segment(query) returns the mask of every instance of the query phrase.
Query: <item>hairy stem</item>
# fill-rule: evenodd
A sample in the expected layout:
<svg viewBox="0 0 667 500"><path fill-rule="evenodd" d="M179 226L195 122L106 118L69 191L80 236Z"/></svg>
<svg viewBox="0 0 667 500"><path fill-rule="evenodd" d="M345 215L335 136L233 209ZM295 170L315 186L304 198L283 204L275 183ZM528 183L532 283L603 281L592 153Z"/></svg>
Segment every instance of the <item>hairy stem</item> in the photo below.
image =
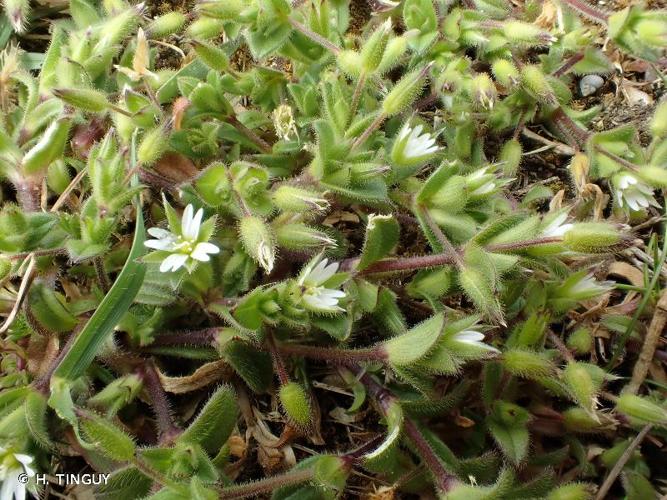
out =
<svg viewBox="0 0 667 500"><path fill-rule="evenodd" d="M422 459L434 477L436 485L439 491L444 492L450 491L458 482L455 476L449 473L444 467L441 461L412 419L405 417L403 423L404 432L413 444L415 446L415 450ZM383 413L386 413L391 403L396 400L396 396L383 386L367 373L363 372L361 368L357 367L353 370L357 372L359 379L366 387L370 395L376 399Z"/></svg>
<svg viewBox="0 0 667 500"><path fill-rule="evenodd" d="M312 41L333 53L335 56L339 53L341 49L331 42L331 41L317 33L316 33L297 21L289 17L289 23L293 28L301 33Z"/></svg>
<svg viewBox="0 0 667 500"><path fill-rule="evenodd" d="M278 350L275 341L271 332L268 332L266 339L267 345L272 358L275 370L281 385L285 385L291 382L281 354Z"/></svg>
<svg viewBox="0 0 667 500"><path fill-rule="evenodd" d="M386 352L379 346L361 349L343 349L314 346L291 344L280 344L277 348L279 352L287 355L298 356L343 364L365 361L382 361L386 359Z"/></svg>
<svg viewBox="0 0 667 500"><path fill-rule="evenodd" d="M428 268L454 264L455 262L452 256L448 253L437 254L411 257L390 259L383 260L376 262L357 274L361 275L406 271L411 271ZM506 252L518 251L523 249L537 246L562 242L562 237L546 237L515 242L491 245L485 248L486 251L499 253ZM358 259L354 258L343 261L341 268L344 270L349 270L353 268Z"/></svg>
<svg viewBox="0 0 667 500"><path fill-rule="evenodd" d="M102 291L106 294L111 287L108 277L104 268L104 262L102 257L98 256L93 259L93 262L97 278Z"/></svg>
<svg viewBox="0 0 667 500"><path fill-rule="evenodd" d="M362 73L359 78L356 84L352 98L352 101L350 107L350 120L353 121L356 114L360 99L364 89L366 81L366 74Z"/></svg>
<svg viewBox="0 0 667 500"><path fill-rule="evenodd" d="M462 269L464 265L463 259L457 250L452 244L435 221L434 221L425 207L420 206L419 209L422 216L442 247L444 253L449 255L452 261L458 269Z"/></svg>
<svg viewBox="0 0 667 500"><path fill-rule="evenodd" d="M368 127L353 143L350 150L354 150L364 143L375 130L382 124L386 117L384 113L380 113L375 119Z"/></svg>
<svg viewBox="0 0 667 500"><path fill-rule="evenodd" d="M266 154L271 153L272 147L258 135L252 130L239 121L235 116L230 116L232 117L227 118L227 122L234 126L237 130L252 142L256 145L261 152Z"/></svg>
<svg viewBox="0 0 667 500"><path fill-rule="evenodd" d="M311 467L306 469L295 470L269 477L259 481L222 488L218 490L221 499L241 499L251 497L256 497L263 493L268 493L276 490L282 487L299 484L311 480L314 476L314 471Z"/></svg>
<svg viewBox="0 0 667 500"><path fill-rule="evenodd" d="M608 22L608 15L592 5L585 0L563 0L563 3L593 21L606 26Z"/></svg>
<svg viewBox="0 0 667 500"><path fill-rule="evenodd" d="M159 379L158 373L153 361L149 360L139 370L139 374L150 397L154 413L156 417L160 439L160 443L168 443L182 432L174 424L166 393Z"/></svg>

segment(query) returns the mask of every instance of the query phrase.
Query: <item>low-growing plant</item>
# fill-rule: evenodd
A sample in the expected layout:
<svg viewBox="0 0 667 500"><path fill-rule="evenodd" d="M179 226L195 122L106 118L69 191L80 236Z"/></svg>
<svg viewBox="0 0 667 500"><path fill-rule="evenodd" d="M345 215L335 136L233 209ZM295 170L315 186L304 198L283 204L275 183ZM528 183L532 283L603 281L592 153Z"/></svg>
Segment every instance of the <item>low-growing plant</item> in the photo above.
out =
<svg viewBox="0 0 667 500"><path fill-rule="evenodd" d="M0 174L3 185L0 224L1 343L0 404L0 475L3 499L44 491L37 475L84 470L111 475L94 493L99 498L188 499L270 497L275 499L384 498L431 492L444 499L539 498L576 500L597 497L656 498L665 469L656 466L667 423L663 362L667 354L656 347L667 318L663 287L667 240L660 230L667 184L667 103L657 103L648 123L597 126L602 106L578 97L596 92L595 78L579 91L582 75L603 75L627 85L615 71L650 72L662 78L667 46L667 13L638 4L610 13L584 0L510 2L506 0L353 0L198 0L190 10L156 10L150 2L71 0L64 11L19 0L3 0L6 18L0 26ZM49 46L36 53L29 34L45 27L41 15L49 15ZM650 432L646 453L638 446Z"/></svg>

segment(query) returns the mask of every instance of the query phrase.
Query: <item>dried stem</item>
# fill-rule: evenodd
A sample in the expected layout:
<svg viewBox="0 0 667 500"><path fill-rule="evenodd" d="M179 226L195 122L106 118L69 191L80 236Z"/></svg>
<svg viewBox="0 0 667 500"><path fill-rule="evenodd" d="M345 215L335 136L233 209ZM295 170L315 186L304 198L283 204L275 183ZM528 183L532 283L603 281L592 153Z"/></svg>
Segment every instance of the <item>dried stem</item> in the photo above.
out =
<svg viewBox="0 0 667 500"><path fill-rule="evenodd" d="M654 357L658 343L667 323L667 289L664 289L657 303L652 320L650 324L638 359L634 366L631 379L624 389L624 392L635 394L645 379L648 373L649 367Z"/></svg>
<svg viewBox="0 0 667 500"><path fill-rule="evenodd" d="M632 456L637 448L652 428L652 424L649 424L644 427L630 444L624 452L611 470L598 491L594 500L601 500L605 499L608 492L625 465Z"/></svg>

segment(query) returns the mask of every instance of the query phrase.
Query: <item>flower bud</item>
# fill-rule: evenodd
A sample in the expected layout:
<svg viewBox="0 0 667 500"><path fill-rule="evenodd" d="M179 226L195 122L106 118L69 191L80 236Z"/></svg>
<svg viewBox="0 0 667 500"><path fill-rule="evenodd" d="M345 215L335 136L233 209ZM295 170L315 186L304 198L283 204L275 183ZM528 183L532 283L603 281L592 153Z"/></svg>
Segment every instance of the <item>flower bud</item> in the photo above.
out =
<svg viewBox="0 0 667 500"><path fill-rule="evenodd" d="M184 25L187 19L184 13L173 11L153 19L146 28L146 32L153 38L164 38L180 31Z"/></svg>
<svg viewBox="0 0 667 500"><path fill-rule="evenodd" d="M388 42L383 56L376 70L378 74L384 74L397 66L407 49L408 42L406 36L393 37L389 42Z"/></svg>
<svg viewBox="0 0 667 500"><path fill-rule="evenodd" d="M323 247L332 247L336 246L335 240L330 237L325 233L302 223L281 224L274 228L278 246L285 248L289 250L300 251L311 250Z"/></svg>
<svg viewBox="0 0 667 500"><path fill-rule="evenodd" d="M538 379L542 377L547 377L553 374L554 368L551 362L542 354L534 351L522 349L512 349L503 353L502 358L502 363L504 368L513 375L530 379Z"/></svg>
<svg viewBox="0 0 667 500"><path fill-rule="evenodd" d="M550 106L557 106L558 104L553 90L546 76L541 68L536 65L526 65L521 70L521 81L524 88L539 101Z"/></svg>
<svg viewBox="0 0 667 500"><path fill-rule="evenodd" d="M17 33L23 33L25 30L27 18L30 12L30 4L29 0L3 0L3 6L7 17L13 29Z"/></svg>
<svg viewBox="0 0 667 500"><path fill-rule="evenodd" d="M295 382L291 382L282 385L279 391L279 399L285 413L289 420L299 428L307 428L311 422L311 406L309 397L304 388L299 384Z"/></svg>
<svg viewBox="0 0 667 500"><path fill-rule="evenodd" d="M341 50L338 54L336 58L338 66L344 73L352 78L357 79L361 75L362 61L361 55L357 52L352 50Z"/></svg>
<svg viewBox="0 0 667 500"><path fill-rule="evenodd" d="M326 211L330 206L328 201L319 193L316 191L285 184L278 187L273 193L273 202L279 209L285 212L294 212L298 213L313 210L320 212Z"/></svg>
<svg viewBox="0 0 667 500"><path fill-rule="evenodd" d="M597 432L601 427L598 419L590 412L580 407L573 407L566 410L562 413L563 419L563 423L566 429L573 432L579 432L583 433L592 432Z"/></svg>
<svg viewBox="0 0 667 500"><path fill-rule="evenodd" d="M169 138L169 134L164 125L161 125L145 132L137 150L137 160L139 164L146 166L153 165L167 148Z"/></svg>
<svg viewBox="0 0 667 500"><path fill-rule="evenodd" d="M623 247L629 240L619 233L616 227L612 224L600 222L590 222L574 224L563 236L563 244L573 251L584 253L603 253L616 251Z"/></svg>
<svg viewBox="0 0 667 500"><path fill-rule="evenodd" d="M588 175L590 167L590 162L588 156L584 153L578 152L573 156L569 166L569 171L578 192L581 193L586 185L588 184Z"/></svg>
<svg viewBox="0 0 667 500"><path fill-rule="evenodd" d="M627 393L620 396L616 402L616 411L620 412L645 423L649 423L659 425L667 425L667 410L663 407L655 403L644 397L637 396L633 394Z"/></svg>
<svg viewBox="0 0 667 500"><path fill-rule="evenodd" d="M205 16L208 17L228 21L236 19L244 7L243 0L205 0L197 3L197 10Z"/></svg>
<svg viewBox="0 0 667 500"><path fill-rule="evenodd" d="M275 240L269 226L263 220L258 217L249 215L242 218L239 225L239 231L242 242L247 253L257 262L262 266L267 273L271 272L273 268L275 260Z"/></svg>
<svg viewBox="0 0 667 500"><path fill-rule="evenodd" d="M71 122L68 117L61 117L50 125L43 134L39 141L24 155L22 162L22 168L25 173L29 175L36 174L42 172L54 161L61 156L67 143Z"/></svg>
<svg viewBox="0 0 667 500"><path fill-rule="evenodd" d="M425 83L425 79L432 64L431 63L423 67L416 69L404 76L392 89L382 102L382 109L384 114L388 116L393 116L403 111L415 101L421 91Z"/></svg>
<svg viewBox="0 0 667 500"><path fill-rule="evenodd" d="M593 346L593 336L588 328L582 327L571 333L567 340L567 347L572 350L578 355L583 355L589 353Z"/></svg>
<svg viewBox="0 0 667 500"><path fill-rule="evenodd" d="M486 110L490 110L493 109L494 104L497 99L497 91L495 85L489 76L485 73L480 73L473 78L471 84L471 92L470 90L471 97L475 106Z"/></svg>
<svg viewBox="0 0 667 500"><path fill-rule="evenodd" d="M211 69L221 72L226 72L229 68L229 59L223 50L213 45L195 40L192 40L191 43L200 59Z"/></svg>
<svg viewBox="0 0 667 500"><path fill-rule="evenodd" d="M500 84L509 89L515 87L520 81L520 75L515 65L510 61L506 59L496 59L493 63L491 68L495 78Z"/></svg>
<svg viewBox="0 0 667 500"><path fill-rule="evenodd" d="M559 486L551 491L546 498L546 500L588 500L592 498L590 486L584 483L570 483Z"/></svg>
<svg viewBox="0 0 667 500"><path fill-rule="evenodd" d="M104 93L93 89L85 88L62 88L60 89L53 89L52 93L66 103L78 109L89 112L96 113L102 112L109 107L109 103Z"/></svg>
<svg viewBox="0 0 667 500"><path fill-rule="evenodd" d="M391 31L391 18L389 18L365 41L360 54L362 67L364 73L371 73L375 71L380 63L383 57Z"/></svg>
<svg viewBox="0 0 667 500"><path fill-rule="evenodd" d="M532 44L546 44L555 40L555 38L543 31L535 24L527 23L515 20L508 20L503 25L503 35L513 44L519 43Z"/></svg>
<svg viewBox="0 0 667 500"><path fill-rule="evenodd" d="M521 162L522 156L522 148L521 144L518 140L513 138L506 142L503 146L500 152L499 159L503 171L506 176L513 176L516 172Z"/></svg>
<svg viewBox="0 0 667 500"><path fill-rule="evenodd" d="M209 40L218 37L224 30L224 21L212 18L202 17L192 22L188 27L186 31L188 37L193 39L202 40Z"/></svg>
<svg viewBox="0 0 667 500"><path fill-rule="evenodd" d="M587 369L577 362L569 362L563 371L562 376L564 382L568 387L575 401L583 408L592 414L594 413L597 404L596 395L596 387Z"/></svg>

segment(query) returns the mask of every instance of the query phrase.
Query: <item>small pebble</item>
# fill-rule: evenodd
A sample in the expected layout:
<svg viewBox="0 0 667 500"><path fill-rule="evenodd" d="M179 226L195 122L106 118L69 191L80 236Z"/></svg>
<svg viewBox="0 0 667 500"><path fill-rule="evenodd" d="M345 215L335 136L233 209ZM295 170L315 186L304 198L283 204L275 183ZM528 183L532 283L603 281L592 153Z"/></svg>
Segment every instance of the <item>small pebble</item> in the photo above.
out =
<svg viewBox="0 0 667 500"><path fill-rule="evenodd" d="M592 74L590 75L586 75L582 77L579 83L580 92L583 97L586 97L595 93L604 85L604 79L598 75Z"/></svg>

